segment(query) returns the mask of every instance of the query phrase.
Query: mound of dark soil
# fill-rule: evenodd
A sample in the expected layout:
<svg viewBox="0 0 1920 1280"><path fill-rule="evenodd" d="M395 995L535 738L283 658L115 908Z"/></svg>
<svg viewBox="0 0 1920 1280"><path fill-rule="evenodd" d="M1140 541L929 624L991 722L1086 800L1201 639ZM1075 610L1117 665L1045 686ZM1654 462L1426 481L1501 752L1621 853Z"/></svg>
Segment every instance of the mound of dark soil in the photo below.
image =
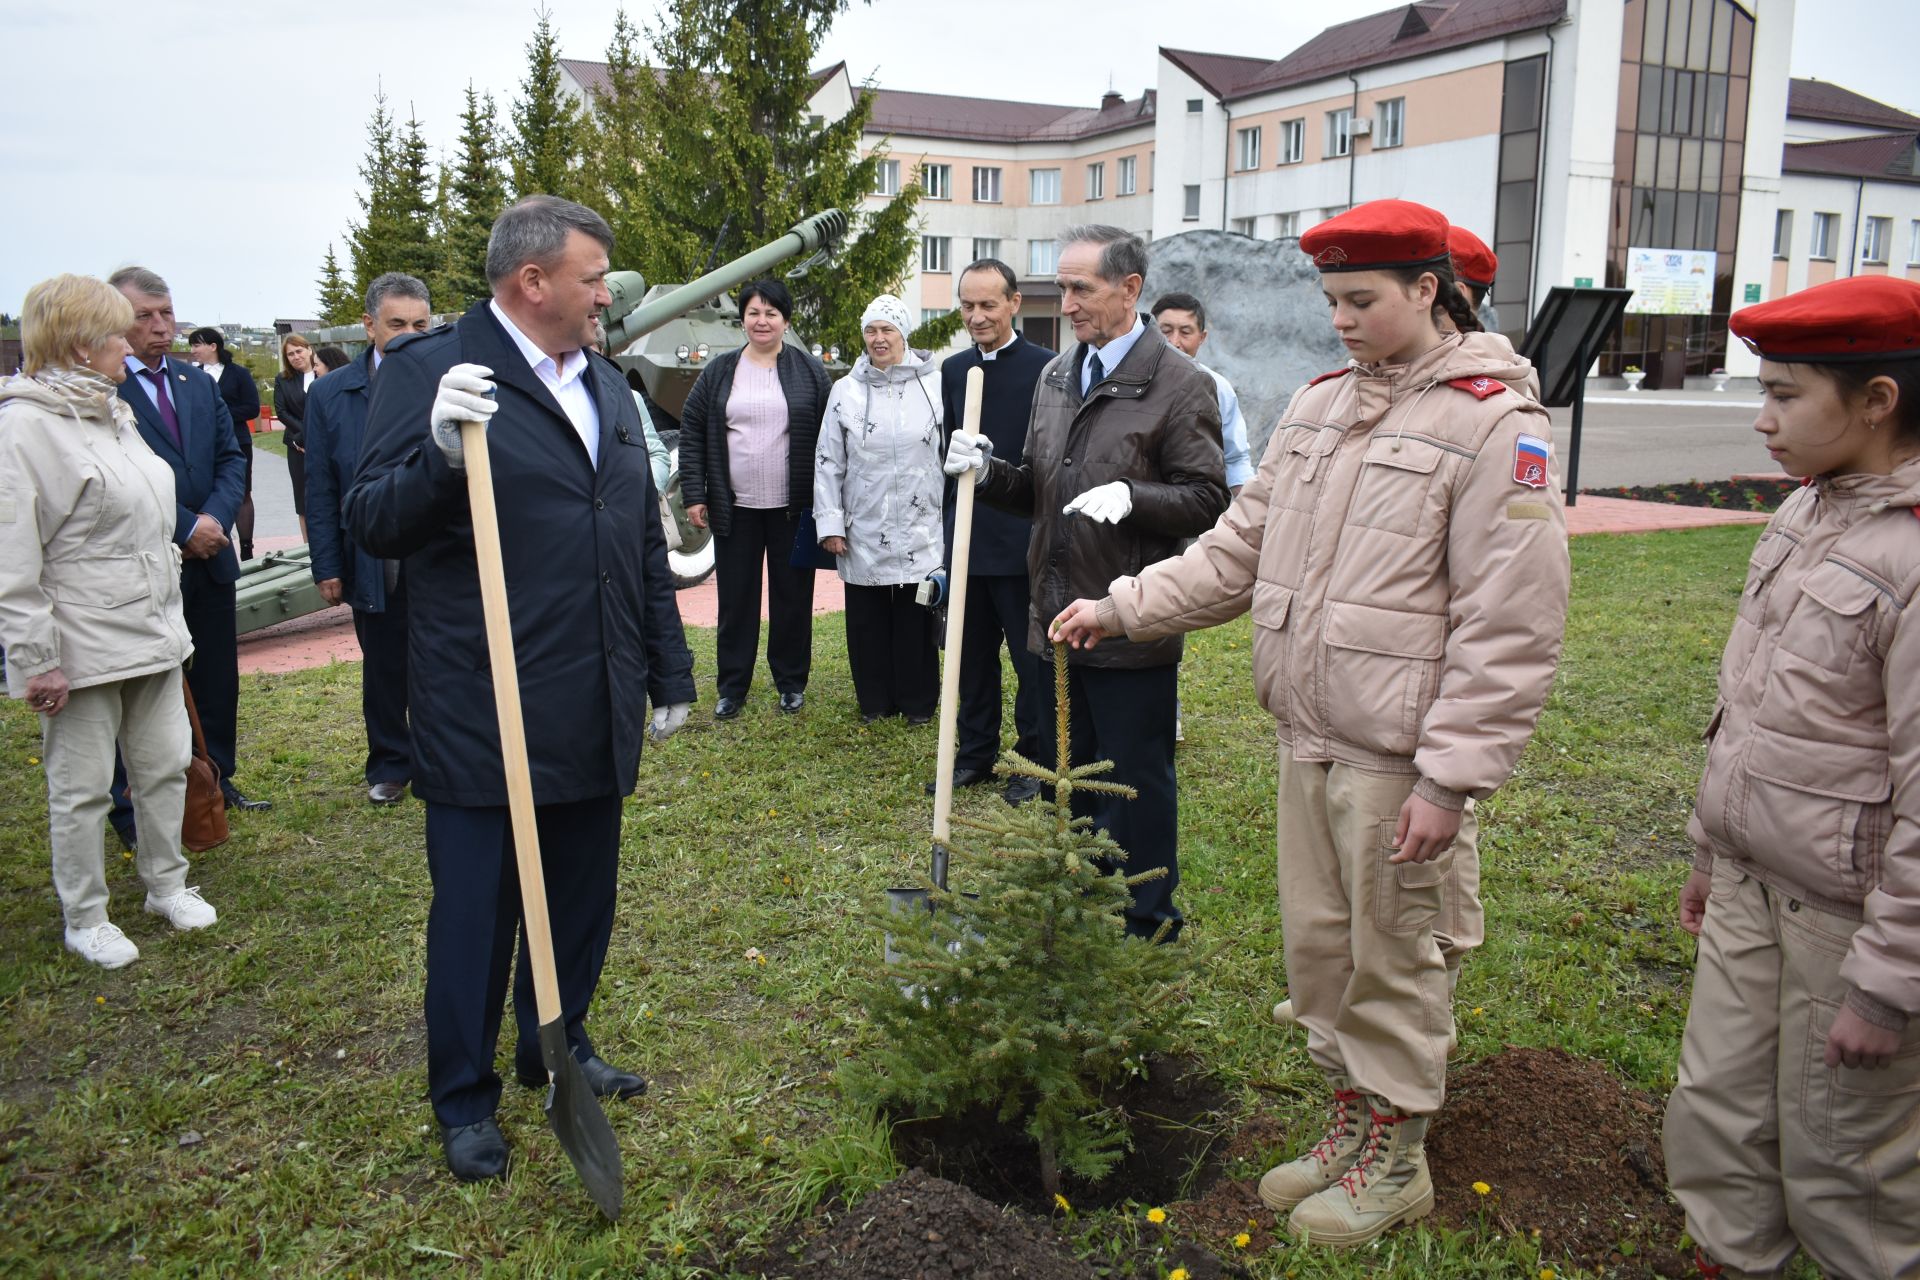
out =
<svg viewBox="0 0 1920 1280"><path fill-rule="evenodd" d="M1022 1280L1096 1280L1097 1272L1076 1257L1050 1225L1017 1210L1004 1210L963 1187L915 1169L864 1197L807 1242L799 1263L781 1269L762 1264L762 1274L787 1280L968 1280L979 1275Z"/></svg>
<svg viewBox="0 0 1920 1280"><path fill-rule="evenodd" d="M1684 1215L1669 1198L1661 1142L1662 1107L1649 1094L1621 1083L1604 1065L1554 1050L1512 1048L1452 1073L1445 1106L1432 1125L1427 1147L1440 1216L1462 1227L1484 1219L1513 1234L1538 1232L1543 1255L1616 1275L1691 1276L1691 1260L1679 1251ZM1476 1181L1490 1186L1484 1196L1473 1189Z"/></svg>
<svg viewBox="0 0 1920 1280"><path fill-rule="evenodd" d="M1131 1080L1115 1090L1106 1102L1119 1110L1132 1135L1132 1148L1099 1184L1088 1184L1069 1177L1063 1192L1077 1209L1107 1208L1130 1201L1155 1206L1204 1191L1219 1174L1219 1141L1229 1128L1229 1097L1195 1062L1157 1057L1149 1062L1146 1079ZM997 1203L1021 1206L1042 1214L1052 1211L1052 1196L1042 1188L1037 1146L1018 1123L1001 1123L990 1110L927 1118L897 1117L893 1132L895 1153L902 1163L954 1181Z"/></svg>
<svg viewBox="0 0 1920 1280"><path fill-rule="evenodd" d="M1781 475L1740 475L1724 481L1709 482L1697 481L1647 486L1624 486L1584 489L1580 492L1599 496L1741 511L1772 512L1802 484L1798 479Z"/></svg>

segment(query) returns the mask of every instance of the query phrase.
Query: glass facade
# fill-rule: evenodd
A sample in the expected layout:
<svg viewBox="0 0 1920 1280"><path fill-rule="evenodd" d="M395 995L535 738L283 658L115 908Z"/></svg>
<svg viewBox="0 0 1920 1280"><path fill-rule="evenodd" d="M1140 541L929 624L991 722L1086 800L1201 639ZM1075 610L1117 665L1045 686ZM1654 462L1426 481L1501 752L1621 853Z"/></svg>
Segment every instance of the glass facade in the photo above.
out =
<svg viewBox="0 0 1920 1280"><path fill-rule="evenodd" d="M1505 66L1493 250L1500 262L1490 300L1498 316L1500 330L1518 343L1532 314L1530 291L1533 274L1533 251L1539 195L1538 183L1547 59L1542 55L1510 62Z"/></svg>
<svg viewBox="0 0 1920 1280"><path fill-rule="evenodd" d="M1647 372L1649 385L1677 387L1683 374L1703 375L1725 363L1726 322L1733 305L1733 272L1738 226L1754 19L1732 0L1626 0L1606 285L1624 288L1629 247L1715 251L1713 314L1701 316L1626 315L1601 360L1602 373L1615 374L1632 364Z"/></svg>

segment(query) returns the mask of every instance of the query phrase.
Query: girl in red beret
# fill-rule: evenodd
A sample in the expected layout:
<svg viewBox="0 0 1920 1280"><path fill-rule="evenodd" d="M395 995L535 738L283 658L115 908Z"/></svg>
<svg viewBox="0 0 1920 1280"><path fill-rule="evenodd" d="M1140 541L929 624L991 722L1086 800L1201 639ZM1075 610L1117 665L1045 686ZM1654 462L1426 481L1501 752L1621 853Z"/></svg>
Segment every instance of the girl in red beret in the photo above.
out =
<svg viewBox="0 0 1920 1280"><path fill-rule="evenodd" d="M1452 1037L1452 922L1466 920L1476 854L1472 805L1506 780L1531 733L1552 681L1564 628L1569 566L1561 498L1550 471L1549 419L1530 393L1532 366L1482 332L1450 268L1445 217L1410 201L1377 201L1326 221L1300 239L1321 270L1331 320L1354 362L1317 378L1294 394L1255 474L1217 525L1184 554L1114 583L1106 600L1074 602L1054 623L1054 637L1084 646L1111 634L1141 641L1252 615L1256 693L1278 724L1278 880L1291 1004L1329 1089L1329 1125L1309 1150L1261 1179L1261 1200L1312 1243L1354 1247L1431 1210L1435 1198L1423 1148L1428 1118L1441 1107Z"/></svg>
<svg viewBox="0 0 1920 1280"><path fill-rule="evenodd" d="M1864 1280L1920 1276L1920 618L1914 615L1920 566L1920 282L1859 276L1736 312L1729 327L1759 355L1764 400L1755 428L1782 471L1808 481L1776 512L1756 546L1722 663L1705 768L1689 829L1697 856L1680 898L1681 925L1699 938L1692 1001L1665 1127L1666 1162L1705 1276L1775 1276L1803 1249L1826 1274Z"/></svg>

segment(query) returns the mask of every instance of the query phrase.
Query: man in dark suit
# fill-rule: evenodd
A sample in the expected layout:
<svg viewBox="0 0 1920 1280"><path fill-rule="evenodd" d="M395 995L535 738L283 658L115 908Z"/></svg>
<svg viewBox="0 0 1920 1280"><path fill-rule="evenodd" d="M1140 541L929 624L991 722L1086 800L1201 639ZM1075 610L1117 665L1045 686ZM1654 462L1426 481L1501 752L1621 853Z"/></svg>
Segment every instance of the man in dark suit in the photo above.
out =
<svg viewBox="0 0 1920 1280"><path fill-rule="evenodd" d="M245 493L246 460L239 447L231 417L214 382L190 363L169 357L176 327L169 286L158 274L138 266L117 270L108 280L130 300L136 317L129 334L128 374L117 393L134 408L141 437L174 470L177 508L174 537L183 552L182 604L195 651L187 666L187 678L203 729L208 755L219 771L228 808L268 810L270 802L249 799L235 787L238 685L235 590L240 565L228 534ZM131 810L124 807L124 786L116 777L113 824L126 841L134 842Z"/></svg>
<svg viewBox="0 0 1920 1280"><path fill-rule="evenodd" d="M599 1059L583 1025L612 934L622 799L634 789L649 698L652 736L662 739L683 724L694 693L692 662L681 626L643 429L633 396L615 364L586 350L603 307L612 233L597 212L550 196L528 196L499 215L486 258L493 296L441 331L389 344L374 390L359 469L345 502L345 528L372 555L403 558L408 592L414 791L425 803L427 853L434 891L427 925L428 1084L450 1170L463 1181L500 1176L508 1150L493 1117L502 1086L492 1064L521 905L458 422L489 420L488 437L561 1003L569 1045L596 1094L628 1098L646 1082ZM523 946L515 975L516 1077L528 1087L545 1087L531 969Z"/></svg>
<svg viewBox="0 0 1920 1280"><path fill-rule="evenodd" d="M1039 660L1027 647L1030 598L1026 559L1031 537L1030 520L982 504L975 508L961 655L959 720L954 782L957 788L987 782L1001 750L1002 687L1000 654L1003 640L1017 680L1014 714L1016 752L1043 764L1041 710L1043 674ZM1035 386L1054 352L1025 340L1014 329L1021 302L1014 271L1000 260L984 259L966 266L959 278L960 311L975 346L948 359L941 368L944 418L950 432L963 426L967 371L978 366L985 372L980 426L998 456L1016 460L1023 455ZM1006 787L1006 800L1018 805L1039 792L1037 780L1015 776ZM946 505L947 563L952 564L953 503Z"/></svg>
<svg viewBox="0 0 1920 1280"><path fill-rule="evenodd" d="M372 345L360 357L314 382L306 411L308 533L313 576L323 598L332 606L345 600L351 607L356 634L363 656L363 714L369 746L365 769L369 800L376 805L399 803L412 776L412 753L409 739L406 593L400 561L379 559L356 547L343 528L343 502L362 453L371 383L393 338L427 330L432 320L428 286L413 276L395 272L381 275L368 288L363 324Z"/></svg>

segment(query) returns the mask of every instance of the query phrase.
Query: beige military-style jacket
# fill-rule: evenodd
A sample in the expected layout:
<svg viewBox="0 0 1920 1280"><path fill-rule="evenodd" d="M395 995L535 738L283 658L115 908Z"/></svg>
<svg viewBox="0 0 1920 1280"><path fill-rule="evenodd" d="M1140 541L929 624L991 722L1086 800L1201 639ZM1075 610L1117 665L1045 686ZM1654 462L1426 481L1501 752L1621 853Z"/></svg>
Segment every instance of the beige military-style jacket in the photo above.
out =
<svg viewBox="0 0 1920 1280"><path fill-rule="evenodd" d="M1851 1008L1875 1024L1901 1031L1920 1010L1920 628L1907 620L1920 584L1920 461L1911 461L1887 475L1824 478L1793 495L1773 517L1756 546L1718 678L1719 703L1710 722L1708 755L1690 827L1701 871L1723 858L1787 896L1862 922L1852 938L1833 941L1848 952L1841 970Z"/></svg>
<svg viewBox="0 0 1920 1280"><path fill-rule="evenodd" d="M1419 774L1416 792L1451 809L1491 793L1508 778L1548 695L1562 643L1569 584L1569 563L1562 501L1550 467L1550 422L1533 397L1533 368L1497 335L1452 336L1405 366L1360 366L1323 376L1294 394L1257 471L1216 526L1180 556L1113 583L1101 613L1136 641L1211 626L1252 611L1257 694L1298 761L1339 761L1378 772Z"/></svg>

